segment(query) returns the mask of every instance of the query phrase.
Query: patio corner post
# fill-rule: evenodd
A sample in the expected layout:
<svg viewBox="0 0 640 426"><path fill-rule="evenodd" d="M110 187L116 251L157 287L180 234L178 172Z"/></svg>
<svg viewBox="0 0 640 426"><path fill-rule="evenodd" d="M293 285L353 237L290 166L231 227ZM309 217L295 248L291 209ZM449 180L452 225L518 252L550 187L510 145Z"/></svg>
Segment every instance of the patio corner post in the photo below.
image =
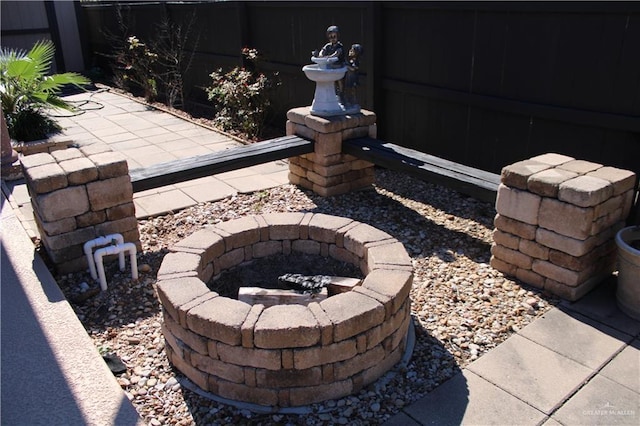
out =
<svg viewBox="0 0 640 426"><path fill-rule="evenodd" d="M514 276L523 282L570 301L576 301L612 274L616 265L616 247L614 239L617 231L623 227L631 209L636 183L636 175L631 171L603 165L555 153L547 153L506 166L502 170L496 205L495 229L493 235L491 266L507 275Z"/></svg>
<svg viewBox="0 0 640 426"><path fill-rule="evenodd" d="M30 196L35 221L41 238L42 244L58 273L64 274L86 270L88 265L83 247L85 243L98 237L114 234L121 234L124 242L135 244L139 252L141 248L138 227L133 200L133 192L126 159L121 153L114 152L105 144L92 144L81 147L29 155L21 158L21 164Z"/></svg>
<svg viewBox="0 0 640 426"><path fill-rule="evenodd" d="M375 113L363 109L357 114L328 117L322 117L311 114L311 106L291 109L287 112L286 135L294 135L313 140L315 144L313 153L290 158L289 181L293 184L312 190L317 194L323 196L339 195L370 186L375 182L374 164L350 155L342 153L342 142L349 139L377 136L376 117Z"/></svg>

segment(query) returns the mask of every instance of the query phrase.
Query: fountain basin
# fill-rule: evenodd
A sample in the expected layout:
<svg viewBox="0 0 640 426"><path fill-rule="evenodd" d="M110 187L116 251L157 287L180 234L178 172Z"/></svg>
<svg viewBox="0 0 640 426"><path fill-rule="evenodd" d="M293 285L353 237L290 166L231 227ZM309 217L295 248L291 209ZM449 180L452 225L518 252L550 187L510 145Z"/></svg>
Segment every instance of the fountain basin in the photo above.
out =
<svg viewBox="0 0 640 426"><path fill-rule="evenodd" d="M344 66L333 69L330 65L336 62L338 58L332 57L312 57L311 59L314 64L307 65L302 68L303 71L308 78L316 83L314 98L311 107L310 114L318 116L327 117L345 114L345 110L341 104L335 90L335 82L342 79L345 75L348 67Z"/></svg>
<svg viewBox="0 0 640 426"><path fill-rule="evenodd" d="M305 74L311 81L318 82L334 82L343 78L347 70L346 66L338 68L328 68L320 64L311 64L303 67L302 69Z"/></svg>
<svg viewBox="0 0 640 426"><path fill-rule="evenodd" d="M402 244L385 232L348 218L312 213L275 213L236 219L199 231L176 244L164 259L158 274L158 293L164 312L163 332L167 342L166 353L173 365L200 388L222 398L276 408L306 405L355 393L384 374L402 359L409 344L411 315L409 294L413 278L412 263ZM251 260L279 254L290 254L294 252L330 257L358 266L365 276L361 285L351 290L308 305L253 305L218 295L204 284L230 268L251 268Z"/></svg>

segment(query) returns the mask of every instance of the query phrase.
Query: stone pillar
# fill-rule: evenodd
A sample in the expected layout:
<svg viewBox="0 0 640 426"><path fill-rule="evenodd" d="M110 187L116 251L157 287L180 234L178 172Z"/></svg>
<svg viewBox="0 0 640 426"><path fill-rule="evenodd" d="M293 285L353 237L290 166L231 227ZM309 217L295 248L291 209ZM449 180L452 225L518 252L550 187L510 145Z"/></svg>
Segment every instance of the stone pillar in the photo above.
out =
<svg viewBox="0 0 640 426"><path fill-rule="evenodd" d="M85 270L88 266L83 249L84 243L95 238L115 233L122 234L125 241L135 243L140 251L139 234L133 201L133 193L126 160L121 154L110 151L107 146L95 144L78 149L74 148L46 153L33 154L21 158L23 171L31 198L35 221L39 231L43 245L59 273L67 273Z"/></svg>
<svg viewBox="0 0 640 426"><path fill-rule="evenodd" d="M315 148L313 153L290 158L290 166L289 179L291 183L309 189L322 196L338 195L369 186L375 182L374 164L342 153L342 141L349 139L363 137L376 137L376 113L364 110L357 114L332 117L325 118L311 115L309 106L288 110L287 117L287 135L295 135L314 140Z"/></svg>
<svg viewBox="0 0 640 426"><path fill-rule="evenodd" d="M557 154L544 154L503 168L496 203L495 229L493 235L491 266L508 275L514 276L525 283L572 301L579 299L615 270L616 248L614 239L617 231L623 227L632 205L637 176L632 172Z"/></svg>

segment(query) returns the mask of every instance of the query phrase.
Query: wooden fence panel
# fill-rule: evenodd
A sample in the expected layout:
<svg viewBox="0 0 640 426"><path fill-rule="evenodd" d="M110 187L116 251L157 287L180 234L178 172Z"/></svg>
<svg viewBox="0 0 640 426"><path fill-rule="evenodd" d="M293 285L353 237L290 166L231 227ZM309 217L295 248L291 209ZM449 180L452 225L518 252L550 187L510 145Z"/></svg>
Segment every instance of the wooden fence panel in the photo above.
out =
<svg viewBox="0 0 640 426"><path fill-rule="evenodd" d="M353 41L363 43L365 51L361 65L359 99L362 106L378 113L378 138L495 173L505 165L544 152L556 152L640 171L640 30L640 4L632 2L218 2L153 3L129 6L138 19L159 16L163 9L176 21L183 21L196 11L198 40L193 65L187 79L190 98L202 101L204 92L198 87L208 84L208 74L218 67L230 68L241 63L240 49L245 46L257 48L265 57L264 70L278 72L282 85L273 100L278 124L283 127L287 109L311 103L314 87L300 70L309 61L310 51L324 45L324 29L332 23L341 27L341 39L347 48ZM92 8L109 9L112 5L84 6L88 19L92 19ZM95 29L91 33L92 45L104 46ZM152 31L148 18L143 31Z"/></svg>

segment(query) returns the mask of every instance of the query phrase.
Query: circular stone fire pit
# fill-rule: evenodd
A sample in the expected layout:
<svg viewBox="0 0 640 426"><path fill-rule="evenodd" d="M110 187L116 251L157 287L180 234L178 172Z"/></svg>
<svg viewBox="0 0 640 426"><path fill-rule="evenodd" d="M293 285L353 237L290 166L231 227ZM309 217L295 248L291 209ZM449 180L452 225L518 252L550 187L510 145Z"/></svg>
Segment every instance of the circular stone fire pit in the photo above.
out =
<svg viewBox="0 0 640 426"><path fill-rule="evenodd" d="M412 262L402 244L388 234L371 226L347 218L314 213L274 213L241 218L200 230L176 244L165 257L158 273L158 292L164 314L163 332L167 342L166 353L173 365L200 388L223 398L274 407L300 406L348 395L373 382L401 360L404 353L410 328L410 292L413 276ZM293 253L327 256L359 266L365 277L361 285L350 290L307 305L277 305L266 308L260 304L252 305L219 295L209 289L205 283L222 272L234 267L251 268L251 260L274 255Z"/></svg>

